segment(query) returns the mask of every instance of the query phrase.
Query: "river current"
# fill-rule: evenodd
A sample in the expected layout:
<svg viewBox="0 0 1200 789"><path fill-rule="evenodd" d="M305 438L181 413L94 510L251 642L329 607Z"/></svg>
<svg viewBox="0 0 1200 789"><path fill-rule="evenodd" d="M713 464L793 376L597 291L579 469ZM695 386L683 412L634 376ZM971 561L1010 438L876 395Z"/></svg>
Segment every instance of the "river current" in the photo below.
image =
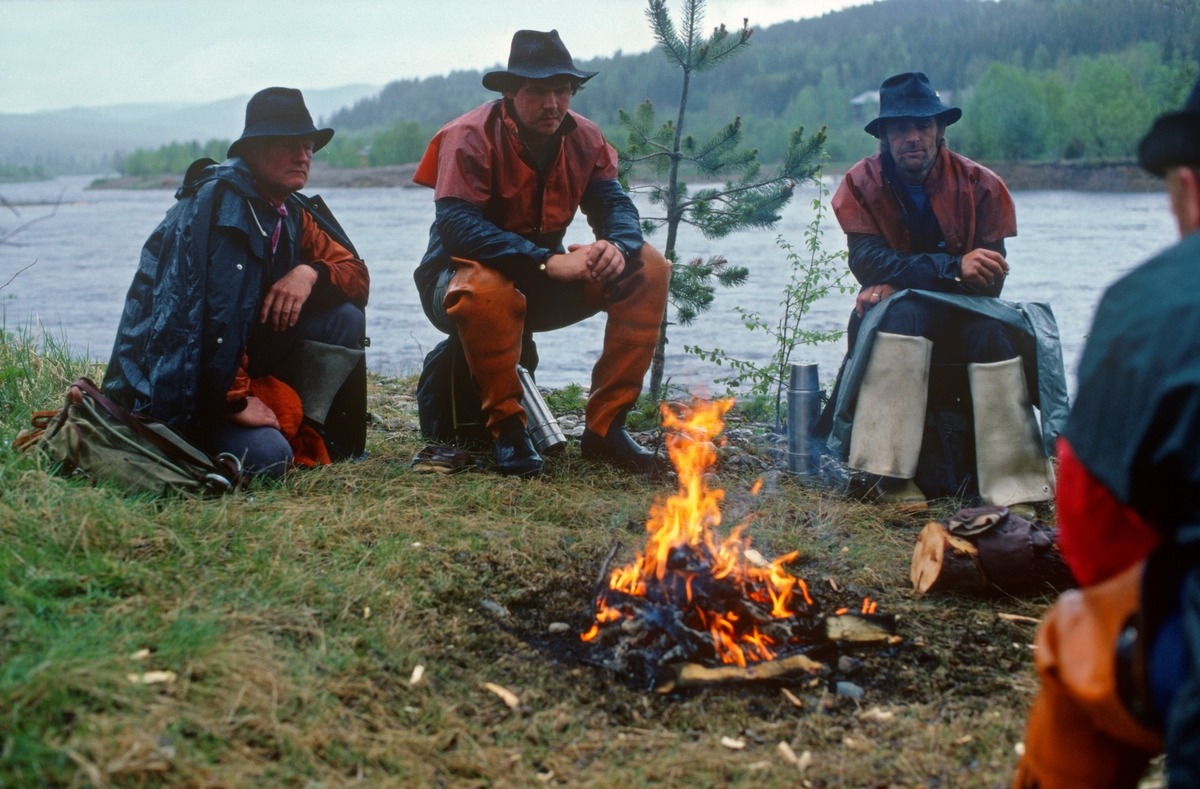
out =
<svg viewBox="0 0 1200 789"><path fill-rule="evenodd" d="M32 262L2 293L3 317L7 329L34 325L68 340L73 351L106 361L142 244L174 201L172 191L85 190L91 177L65 177L46 182L0 184L0 194L21 213L0 209L0 237L25 222L42 217L0 245L0 284ZM1014 193L1020 235L1007 242L1011 271L1002 297L1010 301L1048 302L1056 315L1072 392L1077 363L1097 303L1104 290L1125 272L1175 241L1177 233L1165 193L1104 193L1033 191ZM388 374L419 370L421 359L443 336L424 318L411 276L424 251L433 214L430 190L417 188L329 188L320 191L371 269L371 294L368 316L369 366ZM690 327L671 327L666 372L672 383L694 388L708 385L726 371L683 352L683 346L719 347L736 357L764 361L773 352L767 335L746 331L733 307L755 310L774 323L788 273L787 260L776 244L777 235L802 250L804 227L812 220L815 186L801 188L775 229L745 232L710 241L689 227L682 228L677 246L683 259L720 255L751 270L748 282L740 288L719 291L711 309ZM537 377L541 385L586 384L601 347L604 317L600 315L564 330L536 336L541 362ZM845 327L854 295L834 293L816 305L804 320L806 327L824 330ZM823 381L832 379L845 352L844 341L796 350L796 357L817 360ZM830 250L845 250L845 238L830 214L825 224L824 242ZM586 222L578 216L566 235L568 243L591 241ZM644 197L636 198L644 216L656 215ZM62 197L54 216L47 205ZM649 241L662 244L662 230Z"/></svg>

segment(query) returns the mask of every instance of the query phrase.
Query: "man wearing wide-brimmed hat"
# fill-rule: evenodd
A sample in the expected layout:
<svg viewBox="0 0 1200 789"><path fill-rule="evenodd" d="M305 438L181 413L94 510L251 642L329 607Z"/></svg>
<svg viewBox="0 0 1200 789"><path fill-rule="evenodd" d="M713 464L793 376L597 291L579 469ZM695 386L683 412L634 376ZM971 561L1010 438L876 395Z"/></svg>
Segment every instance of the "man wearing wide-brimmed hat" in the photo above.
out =
<svg viewBox="0 0 1200 789"><path fill-rule="evenodd" d="M521 30L513 37L507 69L486 73L482 85L503 95L446 124L430 142L413 180L434 189L436 214L427 251L414 275L427 317L451 337L428 355L417 393L423 433L434 441L466 439L465 427L477 421L479 439L491 441L497 468L506 475L529 476L541 473L544 463L528 436L518 362L532 371L537 361L531 333L556 330L602 311L608 313L602 352L593 369L581 449L584 457L604 460L633 472L650 473L657 467L655 456L637 445L624 429L625 415L635 403L652 357L666 301L671 268L662 255L643 242L637 210L618 184L616 155L596 125L569 109L572 97L596 72L579 71L557 32ZM563 249L564 234L578 209L586 216L596 241Z"/></svg>
<svg viewBox="0 0 1200 789"><path fill-rule="evenodd" d="M365 429L364 311L370 286L367 269L336 220L319 198L307 198L297 192L307 183L313 153L328 143L334 130L316 128L299 90L274 87L257 92L247 103L244 133L231 145L224 164L203 158L190 166L168 215L146 242L123 312L102 390L120 403L176 426L210 452L235 454L249 472L279 476L294 462L309 465L361 453Z"/></svg>
<svg viewBox="0 0 1200 789"><path fill-rule="evenodd" d="M1082 587L1063 595L1045 617L1037 635L1035 657L1042 688L1029 713L1024 752L1014 784L1018 789L1073 787L1136 787L1152 757L1165 748L1168 787L1200 787L1200 80L1182 110L1161 115L1139 146L1139 162L1147 171L1164 178L1182 240L1109 286L1097 309L1078 371L1078 393L1059 447L1058 529L1061 552Z"/></svg>
<svg viewBox="0 0 1200 789"><path fill-rule="evenodd" d="M999 296L1009 271L1003 239L1016 235L1015 208L1003 181L989 170L949 150L945 143L945 128L961 119L962 110L944 105L923 73L905 73L887 79L880 88L880 114L864 130L881 141L879 152L857 163L846 175L831 203L849 242L849 267L862 285L851 327L853 336L863 321L849 364L857 388L841 387L839 409L853 418L846 455L850 466L879 476L876 490L881 501L909 505L923 503L926 495L915 482L926 424L926 411L931 358L966 363L973 411L978 489L985 503L1013 507L1048 500L1052 494L1043 442L1032 411L1025 365L1018 353L1018 333L1024 319L1016 310L1009 321L991 297ZM962 494L962 490L938 490L943 495Z"/></svg>

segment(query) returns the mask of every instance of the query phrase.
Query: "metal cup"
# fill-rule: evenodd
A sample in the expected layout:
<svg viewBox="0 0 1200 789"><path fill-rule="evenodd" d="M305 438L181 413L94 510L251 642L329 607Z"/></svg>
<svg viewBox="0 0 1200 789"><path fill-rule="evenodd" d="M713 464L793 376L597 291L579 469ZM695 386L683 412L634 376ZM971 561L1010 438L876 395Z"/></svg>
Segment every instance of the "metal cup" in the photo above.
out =
<svg viewBox="0 0 1200 789"><path fill-rule="evenodd" d="M812 438L812 432L820 416L820 388L818 366L814 361L791 364L788 393L788 437L787 466L790 473L810 476L819 470L819 450Z"/></svg>
<svg viewBox="0 0 1200 789"><path fill-rule="evenodd" d="M566 446L567 440L560 427L547 405L528 370L518 364L517 370L523 389L522 405L526 414L526 426L535 447L540 454L549 455L560 451Z"/></svg>

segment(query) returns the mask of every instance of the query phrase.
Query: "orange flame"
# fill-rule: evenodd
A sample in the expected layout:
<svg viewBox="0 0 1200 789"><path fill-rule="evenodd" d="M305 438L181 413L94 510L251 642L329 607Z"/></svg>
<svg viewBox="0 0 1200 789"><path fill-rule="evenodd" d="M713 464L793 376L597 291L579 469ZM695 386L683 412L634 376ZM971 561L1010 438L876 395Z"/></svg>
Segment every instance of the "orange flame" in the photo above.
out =
<svg viewBox="0 0 1200 789"><path fill-rule="evenodd" d="M814 604L804 581L789 574L783 567L798 556L796 552L780 557L764 568L748 563L745 554L752 541L742 536L744 525L734 528L728 538L722 539L717 531L722 521L720 507L725 491L709 487L706 475L717 459L714 441L724 427L723 416L733 404L733 399L711 402L697 401L688 415L678 415L664 406L663 423L670 432L667 439L668 451L678 473L679 489L664 501L655 501L646 525L648 536L644 549L630 565L613 570L607 588L633 597L646 597L651 586L661 596L686 598L669 602L685 609L698 630L710 632L716 653L723 662L740 665L774 658L775 639L759 631L755 622L744 622L735 611L703 610L692 600L698 573L713 581L730 580L755 602L770 608L772 618L786 618L795 615L797 592L807 606ZM608 604L606 590L597 601L596 623L581 639L589 642L599 634L599 626L628 614ZM677 566L681 549L684 557L704 557L704 567ZM763 487L761 478L754 484L751 494L756 496Z"/></svg>

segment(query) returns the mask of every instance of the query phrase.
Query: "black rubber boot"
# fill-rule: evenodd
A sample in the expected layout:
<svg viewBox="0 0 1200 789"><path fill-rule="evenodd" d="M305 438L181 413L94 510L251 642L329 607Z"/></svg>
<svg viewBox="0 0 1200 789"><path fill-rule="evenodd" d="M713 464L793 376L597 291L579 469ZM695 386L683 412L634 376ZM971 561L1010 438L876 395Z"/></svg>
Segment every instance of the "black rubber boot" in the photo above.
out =
<svg viewBox="0 0 1200 789"><path fill-rule="evenodd" d="M540 475L543 471L544 465L543 460L534 447L524 424L518 415L513 415L504 419L496 426L500 428L500 435L493 439L493 453L498 470L503 474L509 476L528 477Z"/></svg>
<svg viewBox="0 0 1200 789"><path fill-rule="evenodd" d="M630 472L650 476L663 471L669 466L659 455L640 446L629 435L621 419L611 425L606 436L602 437L587 429L583 433L581 444L582 458L590 460L602 460Z"/></svg>

